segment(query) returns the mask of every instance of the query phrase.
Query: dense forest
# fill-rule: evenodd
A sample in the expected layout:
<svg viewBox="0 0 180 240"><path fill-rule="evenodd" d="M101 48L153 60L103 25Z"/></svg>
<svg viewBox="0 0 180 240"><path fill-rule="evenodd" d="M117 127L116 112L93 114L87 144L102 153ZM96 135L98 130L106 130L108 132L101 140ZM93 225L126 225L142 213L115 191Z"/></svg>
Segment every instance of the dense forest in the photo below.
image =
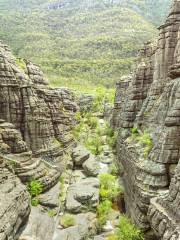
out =
<svg viewBox="0 0 180 240"><path fill-rule="evenodd" d="M75 85L82 84L93 85L102 84L108 87L112 87L117 80L119 80L121 75L131 71L134 64L138 49L141 47L142 43L153 38L156 33L156 27L160 25L166 14L169 6L169 0L156 0L151 1L143 0L113 0L97 0L93 1L83 0L63 0L59 1L51 0L0 0L0 19L1 23L0 32L0 38L9 45L17 57L27 58L40 65L53 84L58 85Z"/></svg>

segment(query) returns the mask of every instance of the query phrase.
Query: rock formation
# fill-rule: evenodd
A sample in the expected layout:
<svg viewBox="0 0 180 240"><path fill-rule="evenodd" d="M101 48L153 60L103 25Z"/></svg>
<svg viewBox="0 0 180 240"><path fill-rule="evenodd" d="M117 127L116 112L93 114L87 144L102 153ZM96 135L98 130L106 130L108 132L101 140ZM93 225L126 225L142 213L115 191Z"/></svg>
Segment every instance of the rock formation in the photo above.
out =
<svg viewBox="0 0 180 240"><path fill-rule="evenodd" d="M119 164L123 172L122 176L125 189L125 194L126 210L128 214L137 225L147 233L147 239L156 239L171 240L180 240L180 140L180 56L180 0L174 0L170 13L164 25L159 28L160 33L157 42L153 43L147 43L144 48L140 51L140 62L133 76L123 78L117 85L117 91L115 101L115 107L112 122L113 127L119 130L119 137L117 147ZM142 134L149 133L149 138L152 139L152 145L147 155L143 154L144 150L144 146L137 141L132 135L132 128Z"/></svg>
<svg viewBox="0 0 180 240"><path fill-rule="evenodd" d="M11 239L17 239L19 227L24 223L30 213L29 196L25 187L22 183L26 183L32 180L37 180L42 183L44 191L50 188L56 184L63 169L64 162L67 158L67 152L71 154L71 148L75 143L71 133L74 124L73 116L77 109L73 95L69 90L64 88L58 89L51 88L38 67L27 60L17 59L13 56L6 45L0 42L0 158L0 185L1 189L0 204L0 240Z"/></svg>

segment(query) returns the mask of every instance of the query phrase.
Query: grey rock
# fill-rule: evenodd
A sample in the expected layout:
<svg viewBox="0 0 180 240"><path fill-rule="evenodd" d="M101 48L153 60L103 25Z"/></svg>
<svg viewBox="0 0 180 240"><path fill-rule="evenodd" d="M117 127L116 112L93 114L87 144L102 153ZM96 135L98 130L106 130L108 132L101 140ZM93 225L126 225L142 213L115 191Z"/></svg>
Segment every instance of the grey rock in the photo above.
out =
<svg viewBox="0 0 180 240"><path fill-rule="evenodd" d="M86 175L89 176L97 176L99 174L100 170L100 166L98 160L98 159L91 155L90 158L83 163L83 168L85 172Z"/></svg>
<svg viewBox="0 0 180 240"><path fill-rule="evenodd" d="M54 208L59 206L59 202L60 188L60 183L57 183L56 185L46 192L42 194L41 194L39 198L40 198L39 203L43 206L49 207L50 208Z"/></svg>
<svg viewBox="0 0 180 240"><path fill-rule="evenodd" d="M94 208L97 206L99 199L99 180L96 178L85 178L87 179L83 179L69 186L68 191L67 189L66 204L66 209L68 212L75 213L79 213L84 210L86 210L90 208Z"/></svg>
<svg viewBox="0 0 180 240"><path fill-rule="evenodd" d="M76 223L76 225L62 230L58 229L55 231L54 235L53 240L60 240L58 239L67 240L65 239L72 240L81 240L86 239L93 234L95 234L96 229L95 225L95 221L96 215L93 213L89 212L87 213L75 215Z"/></svg>
<svg viewBox="0 0 180 240"><path fill-rule="evenodd" d="M19 240L51 240L53 237L54 232L55 224L52 218L47 215L49 214L41 212L41 210L37 207L32 207L28 223L22 233Z"/></svg>
<svg viewBox="0 0 180 240"><path fill-rule="evenodd" d="M83 163L89 158L90 154L90 153L86 148L81 145L78 145L77 147L73 149L72 156L73 161L76 166L82 166Z"/></svg>

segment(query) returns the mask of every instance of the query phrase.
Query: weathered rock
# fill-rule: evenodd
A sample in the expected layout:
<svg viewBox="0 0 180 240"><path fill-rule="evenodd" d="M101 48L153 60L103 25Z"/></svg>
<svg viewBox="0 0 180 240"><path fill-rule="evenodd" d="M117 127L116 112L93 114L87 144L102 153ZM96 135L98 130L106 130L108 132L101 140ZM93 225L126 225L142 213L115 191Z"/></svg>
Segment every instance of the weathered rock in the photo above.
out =
<svg viewBox="0 0 180 240"><path fill-rule="evenodd" d="M25 187L14 174L13 171L12 167L8 165L6 161L1 157L0 160L0 187L1 191L0 196L0 238L1 240L12 239L17 240L18 236L20 233L19 229L21 225L26 223L28 216L30 212L30 198Z"/></svg>
<svg viewBox="0 0 180 240"><path fill-rule="evenodd" d="M100 166L98 160L98 159L91 155L90 158L83 163L83 168L85 172L86 175L89 176L93 176L91 177L95 176L94 177L98 175L100 170Z"/></svg>
<svg viewBox="0 0 180 240"><path fill-rule="evenodd" d="M74 115L77 109L72 92L65 88L54 89L50 87L48 83L44 78L43 74L39 67L26 60L21 59L17 61L10 51L7 46L0 42L0 139L0 152L4 160L11 165L13 172L9 172L4 164L0 162L0 180L2 177L2 192L0 202L0 229L0 239L16 239L21 225L24 224L29 212L29 196L25 188L15 176L16 175L20 178L23 183L27 183L33 179L41 182L43 186L44 191L49 189L57 183L60 175L64 169L64 159L67 151L71 154L72 148L75 144L71 131L75 123L74 119ZM5 184L7 187L7 193L4 195Z"/></svg>
<svg viewBox="0 0 180 240"><path fill-rule="evenodd" d="M83 163L89 158L90 154L90 153L86 148L81 145L78 145L77 147L73 149L72 156L73 161L76 167L77 166L82 166Z"/></svg>
<svg viewBox="0 0 180 240"><path fill-rule="evenodd" d="M90 208L94 208L97 206L99 199L99 180L96 178L85 178L87 179L83 179L69 186L67 193L66 200L66 209L68 212L75 213L80 213L82 210L86 210Z"/></svg>
<svg viewBox="0 0 180 240"><path fill-rule="evenodd" d="M49 190L50 191L44 193L40 195L39 199L39 203L43 206L51 208L54 208L59 206L59 202L60 188L60 183L58 183L53 187Z"/></svg>
<svg viewBox="0 0 180 240"><path fill-rule="evenodd" d="M20 238L18 239L21 240L51 240L53 237L55 225L53 219L50 217L49 217L47 213L43 213L40 209L36 207L32 207L30 216L29 217L28 223L25 227L24 225L24 230L23 230Z"/></svg>
<svg viewBox="0 0 180 240"><path fill-rule="evenodd" d="M63 240L67 239L72 240L80 240L87 239L89 235L90 236L94 234L95 234L96 230L96 224L95 226L96 221L95 220L96 216L94 213L89 212L80 214L74 216L76 221L74 222L76 222L75 226L73 226L63 230L57 229L59 230L56 230L54 235L53 240L57 240L61 239Z"/></svg>
<svg viewBox="0 0 180 240"><path fill-rule="evenodd" d="M179 66L180 60L179 56L180 50L180 0L173 1L173 3L171 11L167 19L166 23L159 28L160 32L159 38L157 42L153 44L149 43L141 50L140 57L140 63L135 74L128 78L117 84L117 92L115 100L115 104L114 115L112 121L112 125L116 128L120 129L117 147L118 153L118 159L123 168L123 179L125 190L125 195L126 209L129 215L137 225L146 232L154 230L155 235L152 239L180 239L179 221L180 217L179 208L180 195L179 190L179 181L180 137L180 83ZM141 145L127 141L133 127L140 129L141 132L148 131L152 140L152 150L151 148L147 157L143 157L142 151L144 151Z"/></svg>

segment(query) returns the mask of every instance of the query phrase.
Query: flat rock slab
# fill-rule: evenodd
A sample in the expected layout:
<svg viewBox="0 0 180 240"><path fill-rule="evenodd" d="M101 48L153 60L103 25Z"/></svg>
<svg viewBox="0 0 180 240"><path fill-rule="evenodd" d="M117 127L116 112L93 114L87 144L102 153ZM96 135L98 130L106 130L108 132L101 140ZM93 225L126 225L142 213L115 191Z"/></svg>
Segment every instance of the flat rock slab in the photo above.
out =
<svg viewBox="0 0 180 240"><path fill-rule="evenodd" d="M89 158L90 154L90 153L84 146L80 145L77 146L77 147L73 149L72 156L73 161L76 167L77 166L82 166L83 163Z"/></svg>
<svg viewBox="0 0 180 240"><path fill-rule="evenodd" d="M59 201L60 187L60 183L57 184L52 188L48 191L43 194L40 195L40 199L39 202L42 206L46 206L51 208L58 207L59 205Z"/></svg>
<svg viewBox="0 0 180 240"><path fill-rule="evenodd" d="M83 168L86 175L89 176L95 177L99 174L100 170L100 165L98 161L98 159L91 155L90 158L83 163Z"/></svg>
<svg viewBox="0 0 180 240"><path fill-rule="evenodd" d="M83 179L69 186L68 191L67 189L66 204L66 209L68 212L75 213L79 213L83 210L86 210L91 207L94 208L97 206L99 199L99 180L96 178L85 178L87 179Z"/></svg>
<svg viewBox="0 0 180 240"><path fill-rule="evenodd" d="M89 235L94 234L95 234L95 229L96 231L95 224L96 214L89 212L88 213L80 214L74 216L76 220L76 225L62 230L61 229L57 229L54 234L53 240L82 240L86 239Z"/></svg>
<svg viewBox="0 0 180 240"><path fill-rule="evenodd" d="M20 237L19 240L50 240L54 237L53 236L55 225L53 218L49 217L47 213L43 213L38 207L32 207L28 223L25 228Z"/></svg>

